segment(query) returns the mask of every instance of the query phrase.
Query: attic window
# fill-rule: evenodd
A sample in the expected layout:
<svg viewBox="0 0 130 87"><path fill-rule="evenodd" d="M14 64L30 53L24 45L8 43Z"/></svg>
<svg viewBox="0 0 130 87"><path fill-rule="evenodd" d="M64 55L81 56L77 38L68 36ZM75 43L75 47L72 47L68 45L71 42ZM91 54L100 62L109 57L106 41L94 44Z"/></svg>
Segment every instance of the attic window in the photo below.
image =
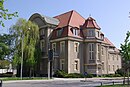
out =
<svg viewBox="0 0 130 87"><path fill-rule="evenodd" d="M57 36L60 37L62 35L63 29L64 28L61 28L57 30Z"/></svg>
<svg viewBox="0 0 130 87"><path fill-rule="evenodd" d="M89 30L88 32L88 36L91 37L95 36L94 35L94 30Z"/></svg>
<svg viewBox="0 0 130 87"><path fill-rule="evenodd" d="M76 36L78 36L78 30L75 28L73 28L73 34Z"/></svg>

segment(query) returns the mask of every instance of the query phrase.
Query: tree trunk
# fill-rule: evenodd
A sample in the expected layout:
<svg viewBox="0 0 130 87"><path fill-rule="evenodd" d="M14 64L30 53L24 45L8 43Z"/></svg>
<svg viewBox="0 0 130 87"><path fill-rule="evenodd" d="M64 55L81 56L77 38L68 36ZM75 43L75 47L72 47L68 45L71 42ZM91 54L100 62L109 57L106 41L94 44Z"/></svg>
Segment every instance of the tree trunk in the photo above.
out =
<svg viewBox="0 0 130 87"><path fill-rule="evenodd" d="M125 73L125 69L124 71L124 76L123 85L125 85L125 75L126 77Z"/></svg>
<svg viewBox="0 0 130 87"><path fill-rule="evenodd" d="M127 69L128 77L128 86L129 84L129 68Z"/></svg>
<svg viewBox="0 0 130 87"><path fill-rule="evenodd" d="M30 67L30 71L29 78L31 78L32 70Z"/></svg>

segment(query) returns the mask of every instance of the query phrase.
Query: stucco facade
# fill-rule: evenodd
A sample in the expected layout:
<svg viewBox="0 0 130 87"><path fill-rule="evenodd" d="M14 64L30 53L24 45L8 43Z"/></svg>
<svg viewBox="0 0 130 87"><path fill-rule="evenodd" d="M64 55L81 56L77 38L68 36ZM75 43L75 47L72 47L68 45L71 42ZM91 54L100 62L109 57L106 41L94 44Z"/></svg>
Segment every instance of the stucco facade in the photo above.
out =
<svg viewBox="0 0 130 87"><path fill-rule="evenodd" d="M100 75L105 74L114 74L117 69L121 68L121 57L119 51L104 35L101 31L101 29L96 22L91 16L87 19L83 18L80 14L75 11L71 11L67 12L52 18L46 16L42 16L39 14L35 14L31 16L29 20L30 20L38 24L40 32L40 39L42 54L42 58L40 64L40 69L39 69L41 74L47 74L48 68L48 49L53 49L53 61L51 61L52 66L53 64L53 69L54 71L59 70L63 70L68 73L82 73L86 72L92 74Z"/></svg>

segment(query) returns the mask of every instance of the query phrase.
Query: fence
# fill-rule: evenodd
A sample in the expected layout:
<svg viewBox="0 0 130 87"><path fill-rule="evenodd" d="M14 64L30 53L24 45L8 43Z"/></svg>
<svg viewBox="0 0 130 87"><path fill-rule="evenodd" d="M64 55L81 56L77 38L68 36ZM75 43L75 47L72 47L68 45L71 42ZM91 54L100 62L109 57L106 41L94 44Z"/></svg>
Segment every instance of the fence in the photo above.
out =
<svg viewBox="0 0 130 87"><path fill-rule="evenodd" d="M2 80L0 80L0 87L2 87Z"/></svg>
<svg viewBox="0 0 130 87"><path fill-rule="evenodd" d="M123 81L113 81L109 82L101 82L101 86L106 85L112 85L119 84L123 84Z"/></svg>

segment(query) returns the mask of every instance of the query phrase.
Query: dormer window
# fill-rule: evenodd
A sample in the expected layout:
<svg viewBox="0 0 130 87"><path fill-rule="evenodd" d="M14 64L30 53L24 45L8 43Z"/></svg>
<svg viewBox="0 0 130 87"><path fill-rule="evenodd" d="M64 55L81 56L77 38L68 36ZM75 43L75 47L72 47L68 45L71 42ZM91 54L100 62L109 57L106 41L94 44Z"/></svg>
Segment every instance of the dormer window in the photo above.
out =
<svg viewBox="0 0 130 87"><path fill-rule="evenodd" d="M100 34L98 30L97 33L97 37L100 37Z"/></svg>
<svg viewBox="0 0 130 87"><path fill-rule="evenodd" d="M61 28L57 30L57 36L60 37L62 35L63 29L64 28Z"/></svg>
<svg viewBox="0 0 130 87"><path fill-rule="evenodd" d="M94 37L94 30L88 30L88 36L90 37Z"/></svg>
<svg viewBox="0 0 130 87"><path fill-rule="evenodd" d="M74 28L73 29L73 34L76 36L78 36L78 29Z"/></svg>

